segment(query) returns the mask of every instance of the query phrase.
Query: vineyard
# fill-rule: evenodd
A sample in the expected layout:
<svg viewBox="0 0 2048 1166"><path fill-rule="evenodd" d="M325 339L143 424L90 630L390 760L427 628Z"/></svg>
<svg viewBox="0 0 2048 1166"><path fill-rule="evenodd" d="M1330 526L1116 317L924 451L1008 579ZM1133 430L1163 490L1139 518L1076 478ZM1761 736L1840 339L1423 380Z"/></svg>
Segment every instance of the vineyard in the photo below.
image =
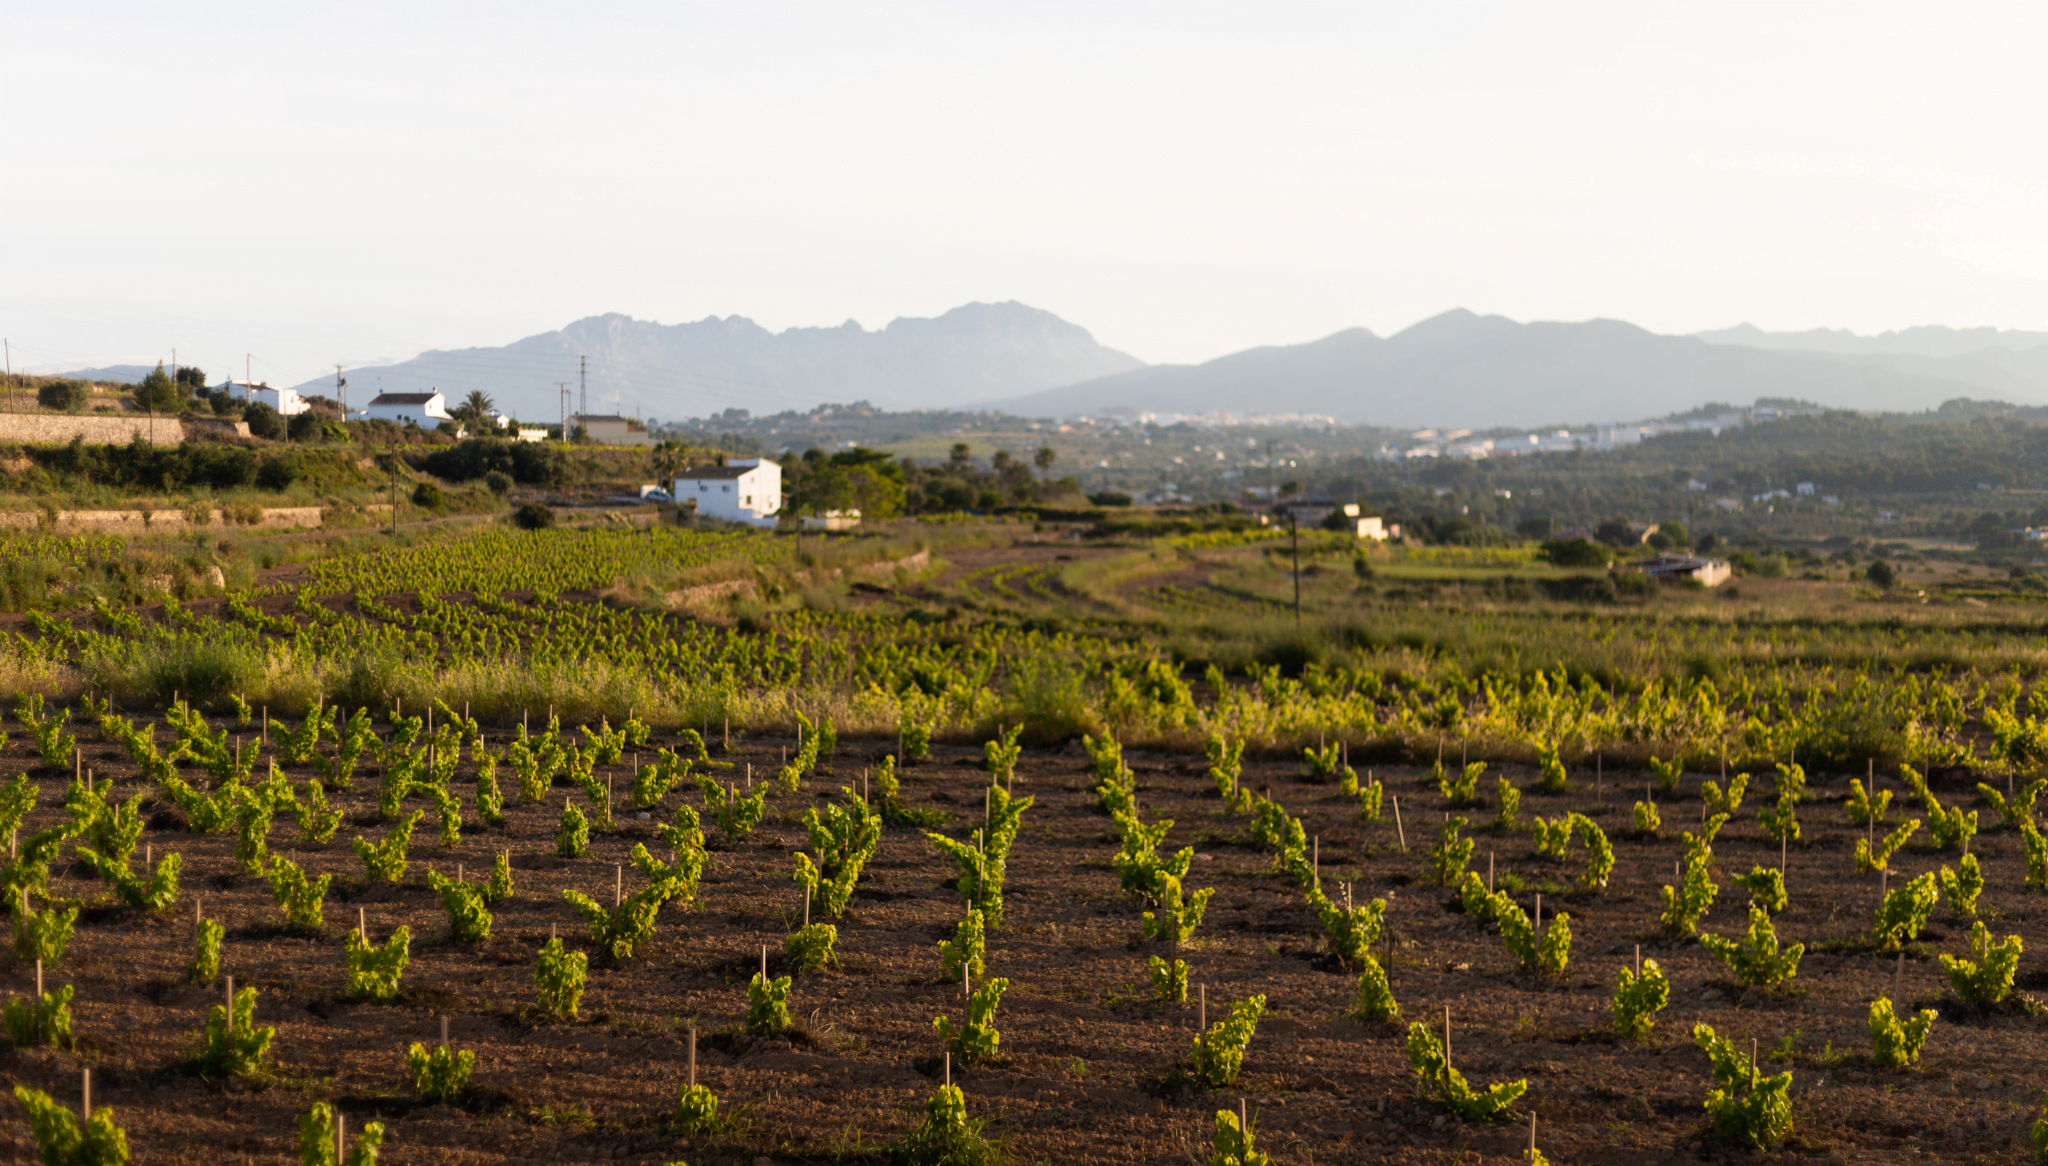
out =
<svg viewBox="0 0 2048 1166"><path fill-rule="evenodd" d="M0 806L11 839L0 890L14 938L5 1016L19 1116L0 1128L12 1160L307 1162L1640 1162L1770 1155L1814 1161L2019 1161L2048 1152L2048 974L2039 961L2048 906L2048 701L2037 615L1978 602L1885 607L1813 590L1584 605L1517 593L1527 557L1368 566L1311 546L1300 608L1271 538L1109 546L959 544L939 566L852 583L773 535L589 530L479 532L428 545L329 557L213 601L29 615L13 628ZM743 579L749 590L702 609L657 601L674 578Z"/></svg>

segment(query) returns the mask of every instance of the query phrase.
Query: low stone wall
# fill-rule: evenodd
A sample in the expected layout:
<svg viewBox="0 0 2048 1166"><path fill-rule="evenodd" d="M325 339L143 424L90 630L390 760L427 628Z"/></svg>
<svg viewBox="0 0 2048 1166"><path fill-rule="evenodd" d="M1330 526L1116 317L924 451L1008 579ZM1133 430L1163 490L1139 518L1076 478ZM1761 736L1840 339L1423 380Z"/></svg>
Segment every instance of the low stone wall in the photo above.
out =
<svg viewBox="0 0 2048 1166"><path fill-rule="evenodd" d="M309 529L323 526L324 508L310 506L262 508L256 522L232 520L220 509L207 510L205 522L193 523L183 509L150 510L64 510L56 512L55 527L61 530L91 530L99 533L120 534L166 533L210 526L245 529ZM46 523L46 513L31 511L0 511L0 529L34 529ZM360 508L368 515L388 514L389 505L375 504Z"/></svg>
<svg viewBox="0 0 2048 1166"><path fill-rule="evenodd" d="M187 435L184 425L176 418L159 415L152 420L149 414L122 413L117 414L0 413L0 441L22 444L68 444L76 438L94 444L128 444L139 434L146 444L174 446L183 442Z"/></svg>

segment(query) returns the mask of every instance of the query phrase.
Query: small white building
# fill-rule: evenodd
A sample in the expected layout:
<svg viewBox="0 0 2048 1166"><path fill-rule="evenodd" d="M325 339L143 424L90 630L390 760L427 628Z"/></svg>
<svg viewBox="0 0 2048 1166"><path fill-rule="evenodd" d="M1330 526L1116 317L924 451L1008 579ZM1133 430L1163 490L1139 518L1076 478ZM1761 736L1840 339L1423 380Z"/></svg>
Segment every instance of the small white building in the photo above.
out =
<svg viewBox="0 0 2048 1166"><path fill-rule="evenodd" d="M287 417L306 412L311 406L292 388L274 388L263 382L237 382L230 380L221 388L232 397L255 403L265 404L280 414Z"/></svg>
<svg viewBox="0 0 2048 1166"><path fill-rule="evenodd" d="M571 428L582 428L587 439L597 443L611 445L654 445L655 439L642 423L636 420L617 415L589 415L577 414L570 417Z"/></svg>
<svg viewBox="0 0 2048 1166"><path fill-rule="evenodd" d="M444 394L436 389L427 393L382 393L372 400L362 413L352 416L353 420L386 420L431 429L452 418L447 408Z"/></svg>
<svg viewBox="0 0 2048 1166"><path fill-rule="evenodd" d="M1631 564L1632 569L1640 570L1652 580L1661 583L1675 583L1689 579L1709 588L1717 586L1732 575L1732 566L1727 561L1692 555L1672 555L1666 554Z"/></svg>
<svg viewBox="0 0 2048 1166"><path fill-rule="evenodd" d="M783 502L780 464L761 458L729 459L726 465L694 467L679 474L672 480L672 496L678 504L695 503L700 516L772 527Z"/></svg>

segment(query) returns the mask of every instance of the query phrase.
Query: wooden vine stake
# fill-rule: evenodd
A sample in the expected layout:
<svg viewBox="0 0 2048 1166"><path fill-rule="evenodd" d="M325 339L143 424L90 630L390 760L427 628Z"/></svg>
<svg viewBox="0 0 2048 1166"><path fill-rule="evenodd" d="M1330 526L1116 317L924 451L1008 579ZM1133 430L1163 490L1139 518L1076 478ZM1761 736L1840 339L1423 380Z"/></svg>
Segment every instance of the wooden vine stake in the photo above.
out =
<svg viewBox="0 0 2048 1166"><path fill-rule="evenodd" d="M86 1122L90 1121L92 1108L91 1099L91 1068L84 1068L82 1072L82 1098L81 1113L82 1119Z"/></svg>
<svg viewBox="0 0 2048 1166"><path fill-rule="evenodd" d="M1391 795L1393 811L1397 828L1397 836L1401 850L1405 853L1407 849L1405 841L1405 831L1402 823L1398 795Z"/></svg>
<svg viewBox="0 0 2048 1166"><path fill-rule="evenodd" d="M1196 1075L1199 1080L1205 1059L1207 1030L1206 1019L1206 983L1199 985L1198 1006L1198 1037L1196 1047Z"/></svg>
<svg viewBox="0 0 2048 1166"><path fill-rule="evenodd" d="M234 978L230 975L225 978L226 992L225 1033L231 1037L233 1033L233 1026Z"/></svg>
<svg viewBox="0 0 2048 1166"><path fill-rule="evenodd" d="M615 908L622 904L623 896L623 864L615 864Z"/></svg>
<svg viewBox="0 0 2048 1166"><path fill-rule="evenodd" d="M697 1031L694 1022L689 1025L688 1052L688 1088L695 1089L697 1082Z"/></svg>
<svg viewBox="0 0 2048 1166"><path fill-rule="evenodd" d="M34 1011L35 1021L35 1034L39 1041L42 1034L42 1020L44 996L44 985L43 962L39 958L35 963L35 980L36 1006Z"/></svg>

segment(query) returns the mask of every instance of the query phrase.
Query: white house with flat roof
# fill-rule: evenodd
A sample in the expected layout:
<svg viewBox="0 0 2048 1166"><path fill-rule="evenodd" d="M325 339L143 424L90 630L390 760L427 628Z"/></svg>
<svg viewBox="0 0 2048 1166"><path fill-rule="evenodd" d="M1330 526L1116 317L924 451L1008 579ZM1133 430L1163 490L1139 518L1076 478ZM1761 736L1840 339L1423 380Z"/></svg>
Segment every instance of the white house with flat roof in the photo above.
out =
<svg viewBox="0 0 2048 1166"><path fill-rule="evenodd" d="M695 503L700 516L772 527L782 504L781 468L777 462L759 458L729 459L726 465L694 467L678 474L672 481L672 495L677 504Z"/></svg>
<svg viewBox="0 0 2048 1166"><path fill-rule="evenodd" d="M352 416L352 420L385 420L431 429L452 418L447 408L444 394L436 389L427 393L383 393L371 400L363 412Z"/></svg>
<svg viewBox="0 0 2048 1166"><path fill-rule="evenodd" d="M308 411L310 405L292 388L275 388L263 382L237 382L230 380L223 387L229 396L255 403L261 403L267 405L283 416L291 416Z"/></svg>

